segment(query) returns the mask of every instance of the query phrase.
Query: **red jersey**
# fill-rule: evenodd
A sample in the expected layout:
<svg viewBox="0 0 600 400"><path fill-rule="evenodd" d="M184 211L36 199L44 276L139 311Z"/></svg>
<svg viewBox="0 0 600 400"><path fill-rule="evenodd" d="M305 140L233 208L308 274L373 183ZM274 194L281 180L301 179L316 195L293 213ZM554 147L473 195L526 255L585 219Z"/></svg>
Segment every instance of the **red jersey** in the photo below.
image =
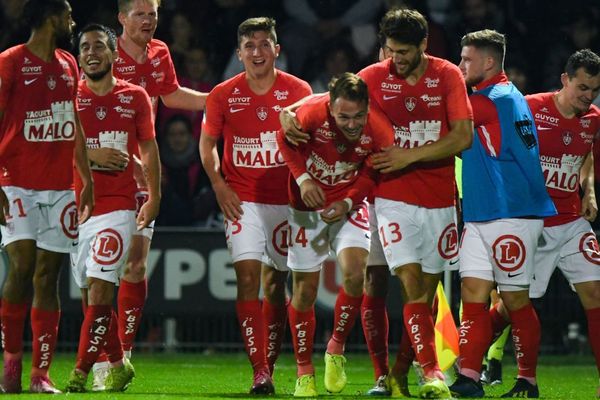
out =
<svg viewBox="0 0 600 400"><path fill-rule="evenodd" d="M117 83L111 92L103 96L98 96L89 89L85 81L81 83L78 92L78 109L86 138L87 148L94 149L104 147L115 148L130 154L138 154L138 142L154 139L154 131L150 99L147 93L140 87L117 79ZM136 184L133 173L133 161L130 161L125 171L110 171L92 163L92 168L94 183L95 207L92 215L99 215L118 210L136 210ZM77 174L75 181L77 188L82 184Z"/></svg>
<svg viewBox="0 0 600 400"><path fill-rule="evenodd" d="M310 86L304 81L284 72L277 70L276 80L271 88L264 95L257 95L248 86L245 73L241 73L215 87L210 93L207 99L201 134L216 137L223 136L224 144L222 163L222 170L226 181L242 201L283 205L289 203L285 187L289 173L277 144L276 135L281 126L279 122L279 114L282 109L311 94Z"/></svg>
<svg viewBox="0 0 600 400"><path fill-rule="evenodd" d="M580 168L585 158L592 149L592 144L596 135L600 129L600 109L592 105L589 111L583 115L569 119L564 117L558 110L554 101L554 93L542 93L525 96L533 114L538 134L540 157L547 190L559 213L555 216L545 218L544 225L549 226L561 225L575 220L580 217L581 201L579 194L579 174Z"/></svg>
<svg viewBox="0 0 600 400"><path fill-rule="evenodd" d="M397 75L392 60L388 59L369 66L357 73L367 83L372 104L378 105L392 122L395 130L395 145L404 148L411 148L420 146L436 141L449 132L452 121L473 119L473 115L467 94L464 80L458 67L446 60L427 55L428 65L423 75L414 86L407 83L405 79ZM389 174L384 174L375 190L375 196L429 208L449 207L454 204L455 194L454 156L439 161L416 163L400 171Z"/></svg>
<svg viewBox="0 0 600 400"><path fill-rule="evenodd" d="M172 93L180 87L177 78L173 62L167 45L163 42L153 38L147 46L147 60L142 65L129 56L125 51L119 50L119 56L114 65L113 72L116 77L144 88L150 97L152 102L153 115L155 116L157 109L159 96L167 95ZM121 43L121 38L119 38L117 43Z"/></svg>
<svg viewBox="0 0 600 400"><path fill-rule="evenodd" d="M297 117L304 131L311 135L311 139L305 144L294 146L287 143L282 129L278 133L278 144L294 179L289 178L289 194L291 207L300 210L310 210L301 199L300 191L295 179L306 173L324 190L327 205L349 197L357 207L374 186L376 173L368 162L368 155L394 144L394 128L384 113L375 106L370 108L367 121L357 142L349 142L336 124L328 109L329 94L311 99L297 109Z"/></svg>
<svg viewBox="0 0 600 400"><path fill-rule="evenodd" d="M78 70L74 57L64 50L56 49L52 61L46 62L35 55L23 44L22 44L8 49L0 54L0 110L4 111L0 126L0 164L2 168L0 179L0 185L11 185L34 190L68 190L72 188L73 180L73 157L75 138L77 131L75 114Z"/></svg>

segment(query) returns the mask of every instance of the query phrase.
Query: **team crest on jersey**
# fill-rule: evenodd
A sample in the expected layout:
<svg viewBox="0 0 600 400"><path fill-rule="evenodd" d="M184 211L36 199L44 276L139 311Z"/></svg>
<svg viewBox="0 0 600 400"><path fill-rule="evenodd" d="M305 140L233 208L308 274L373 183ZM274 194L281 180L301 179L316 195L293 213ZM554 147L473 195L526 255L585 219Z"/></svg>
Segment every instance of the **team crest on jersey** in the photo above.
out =
<svg viewBox="0 0 600 400"><path fill-rule="evenodd" d="M416 105L416 99L413 97L409 97L405 99L405 106L408 111L411 112L415 109Z"/></svg>
<svg viewBox="0 0 600 400"><path fill-rule="evenodd" d="M107 108L103 106L97 106L95 110L96 117L100 120L102 120L106 117L107 113Z"/></svg>
<svg viewBox="0 0 600 400"><path fill-rule="evenodd" d="M57 83L56 79L53 75L49 75L47 78L47 83L48 87L50 90L54 90L56 87L56 83Z"/></svg>
<svg viewBox="0 0 600 400"><path fill-rule="evenodd" d="M580 123L582 127L582 128L586 129L590 127L591 121L590 119L580 119Z"/></svg>
<svg viewBox="0 0 600 400"><path fill-rule="evenodd" d="M345 152L346 150L346 146L343 144L340 144L336 145L336 150L341 154Z"/></svg>
<svg viewBox="0 0 600 400"><path fill-rule="evenodd" d="M515 121L515 127L518 134L527 148L530 149L537 145L537 141L535 136L533 132L533 124L531 120L525 115L524 115L522 120Z"/></svg>
<svg viewBox="0 0 600 400"><path fill-rule="evenodd" d="M573 136L571 132L567 131L564 131L562 135L562 139L565 146L566 146L570 145L573 139Z"/></svg>
<svg viewBox="0 0 600 400"><path fill-rule="evenodd" d="M256 114L258 118L262 121L264 121L267 119L268 115L268 108L266 107L258 107L256 110Z"/></svg>

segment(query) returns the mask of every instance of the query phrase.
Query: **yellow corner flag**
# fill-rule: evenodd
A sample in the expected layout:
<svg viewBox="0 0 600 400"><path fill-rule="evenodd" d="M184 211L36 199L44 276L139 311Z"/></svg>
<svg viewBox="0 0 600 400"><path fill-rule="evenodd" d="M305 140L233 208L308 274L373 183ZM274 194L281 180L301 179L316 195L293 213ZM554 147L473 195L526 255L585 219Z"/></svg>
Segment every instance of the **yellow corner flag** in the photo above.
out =
<svg viewBox="0 0 600 400"><path fill-rule="evenodd" d="M444 292L442 285L440 281L436 291L438 303L438 309L435 324L435 339L436 353L441 370L444 371L451 367L458 356L459 352L459 347L458 332Z"/></svg>

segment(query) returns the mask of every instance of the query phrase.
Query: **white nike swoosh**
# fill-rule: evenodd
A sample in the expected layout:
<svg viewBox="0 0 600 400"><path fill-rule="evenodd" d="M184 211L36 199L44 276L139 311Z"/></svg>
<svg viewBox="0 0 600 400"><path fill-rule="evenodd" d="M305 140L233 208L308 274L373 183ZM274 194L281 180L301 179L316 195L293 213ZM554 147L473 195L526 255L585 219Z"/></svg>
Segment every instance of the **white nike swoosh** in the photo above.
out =
<svg viewBox="0 0 600 400"><path fill-rule="evenodd" d="M393 99L397 97L396 95L392 96L388 96L384 95L383 98L383 100L388 100Z"/></svg>
<svg viewBox="0 0 600 400"><path fill-rule="evenodd" d="M235 113L241 111L245 110L243 109L245 108L237 108L239 109L234 108L230 108L230 113Z"/></svg>
<svg viewBox="0 0 600 400"><path fill-rule="evenodd" d="M538 125L537 128L538 132L540 130L550 130L553 128L549 127L543 127Z"/></svg>
<svg viewBox="0 0 600 400"><path fill-rule="evenodd" d="M39 78L35 78L30 80L25 80L24 83L25 85L29 85L37 80Z"/></svg>

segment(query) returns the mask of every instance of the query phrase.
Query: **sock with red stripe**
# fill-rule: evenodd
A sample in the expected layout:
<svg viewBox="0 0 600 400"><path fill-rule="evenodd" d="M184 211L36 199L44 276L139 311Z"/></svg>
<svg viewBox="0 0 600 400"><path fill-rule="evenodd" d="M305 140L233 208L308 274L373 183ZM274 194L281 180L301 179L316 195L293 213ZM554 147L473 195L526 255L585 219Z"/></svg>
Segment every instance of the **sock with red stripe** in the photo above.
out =
<svg viewBox="0 0 600 400"><path fill-rule="evenodd" d="M118 294L118 319L119 337L125 351L131 351L135 338L137 332L141 322L141 318L147 294L147 279L140 282L134 283L121 279Z"/></svg>
<svg viewBox="0 0 600 400"><path fill-rule="evenodd" d="M411 339L404 324L401 332L402 334L393 369L393 374L396 376L406 376L408 373L415 357L415 354L412 345Z"/></svg>
<svg viewBox="0 0 600 400"><path fill-rule="evenodd" d="M302 312L298 311L290 304L288 311L288 315L292 337L292 341L297 365L297 375L300 376L309 374L314 375L314 367L312 359L314 336L316 324L314 307L306 311Z"/></svg>
<svg viewBox="0 0 600 400"><path fill-rule="evenodd" d="M243 301L238 300L236 303L236 309L242 338L244 342L245 348L251 364L255 372L261 370L269 368L266 358L264 344L264 325L260 301L259 300Z"/></svg>
<svg viewBox="0 0 600 400"><path fill-rule="evenodd" d="M122 360L124 356L122 344L119 338L118 331L118 317L113 308L111 311L111 318L109 326L108 332L105 339L104 351L98 356L97 362L108 361L112 363L118 362Z"/></svg>
<svg viewBox="0 0 600 400"><path fill-rule="evenodd" d="M501 313L498 311L499 303L498 303L492 307L489 312L490 317L491 321L492 333L492 342L501 335L506 327L510 325L510 321L505 320Z"/></svg>
<svg viewBox="0 0 600 400"><path fill-rule="evenodd" d="M32 334L32 376L48 376L48 370L50 366L56 345L57 341L57 337L60 318L60 310L48 311L32 307L30 316L31 320Z"/></svg>
<svg viewBox="0 0 600 400"><path fill-rule="evenodd" d="M404 324L411 340L416 359L423 369L426 377L439 376L443 376L440 371L435 351L434 328L433 320L430 307L425 303L409 303L404 306L403 314L404 318Z"/></svg>
<svg viewBox="0 0 600 400"><path fill-rule="evenodd" d="M104 346L110 323L112 310L110 305L88 305L84 320L81 328L76 368L87 374L92 368Z"/></svg>
<svg viewBox="0 0 600 400"><path fill-rule="evenodd" d="M365 294L361 305L361 315L363 331L367 346L374 368L375 380L383 375L387 375L389 371L388 356L388 336L389 326L386 305L386 299L383 297L372 297Z"/></svg>
<svg viewBox="0 0 600 400"><path fill-rule="evenodd" d="M460 373L476 381L479 381L483 359L484 355L491 343L492 327L488 305L487 303L463 303L463 310L461 324L459 329L460 345Z"/></svg>
<svg viewBox="0 0 600 400"><path fill-rule="evenodd" d="M280 306L272 304L264 297L262 304L262 310L265 327L265 349L268 365L271 372L273 372L275 363L280 353L282 341L284 337L287 320L287 306L290 300L286 300L286 304Z"/></svg>
<svg viewBox="0 0 600 400"><path fill-rule="evenodd" d="M16 304L11 303L4 299L2 301L2 306L0 311L1 315L1 324L2 336L4 344L4 352L7 353L14 354L21 353L23 349L23 338L24 326L27 315L28 307L28 303Z"/></svg>
<svg viewBox="0 0 600 400"><path fill-rule="evenodd" d="M512 330L513 342L518 368L518 377L526 379L532 384L536 384L536 371L541 335L541 330L539 320L532 304L530 303L525 306L515 311L508 311L512 322Z"/></svg>
<svg viewBox="0 0 600 400"><path fill-rule="evenodd" d="M340 355L344 353L344 348L347 338L350 333L359 314L363 296L355 297L349 296L342 287L339 290L334 309L334 322L332 335L327 345L327 352L330 354L335 354Z"/></svg>

